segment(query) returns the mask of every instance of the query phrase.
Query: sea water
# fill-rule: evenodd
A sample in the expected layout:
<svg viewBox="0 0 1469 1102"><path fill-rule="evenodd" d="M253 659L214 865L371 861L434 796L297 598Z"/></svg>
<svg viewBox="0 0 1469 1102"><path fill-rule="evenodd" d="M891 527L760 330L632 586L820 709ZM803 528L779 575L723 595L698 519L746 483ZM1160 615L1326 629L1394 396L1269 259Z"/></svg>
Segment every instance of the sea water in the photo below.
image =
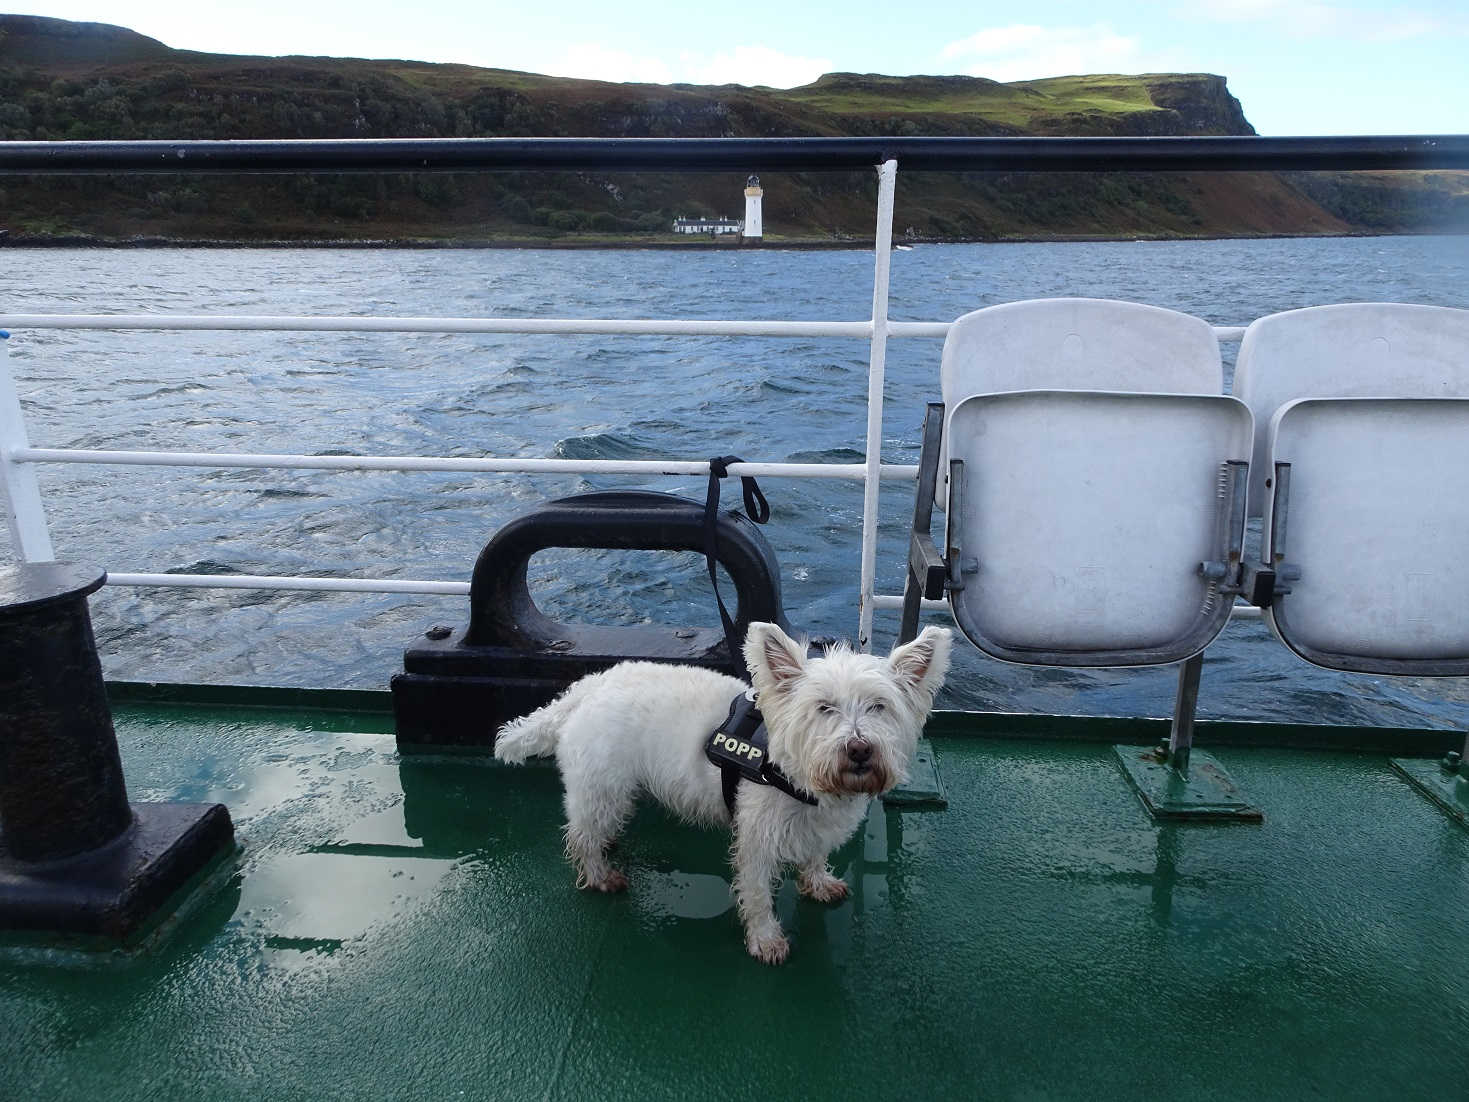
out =
<svg viewBox="0 0 1469 1102"><path fill-rule="evenodd" d="M864 456L868 343L849 339L229 332L117 332L19 329L6 344L36 446L236 452L699 460L726 453L761 461L860 462ZM873 255L859 251L249 250L0 250L0 312L861 320L871 315ZM305 574L468 581L476 554L502 523L544 500L591 489L642 488L704 497L703 477L674 478L307 472L43 465L39 475L57 555L119 572ZM974 308L1017 299L1071 295L1130 299L1186 311L1225 326L1277 311L1357 299L1469 306L1469 237L1384 237L1344 239L929 245L892 254L891 318L943 322ZM111 679L384 688L408 645L429 625L467 620L467 598L113 587L91 598L99 646ZM1290 655L1258 621L1234 621L1206 656L1200 711L1207 716L1345 723L1458 725L1466 689L1457 681L1327 674ZM851 637L857 628L862 487L859 482L764 479L787 614L800 630ZM546 551L532 561L532 589L544 612L564 620L718 625L702 558L689 554ZM954 707L1102 714L1167 714L1172 705L1173 671L1046 670L1002 665L961 646L942 703ZM937 399L940 339L889 341L882 459L916 463L924 402ZM913 493L908 483L883 483L877 589L900 592ZM890 644L897 614L877 612L876 645ZM14 555L0 530L0 562ZM1224 345L1227 371L1238 345Z"/></svg>

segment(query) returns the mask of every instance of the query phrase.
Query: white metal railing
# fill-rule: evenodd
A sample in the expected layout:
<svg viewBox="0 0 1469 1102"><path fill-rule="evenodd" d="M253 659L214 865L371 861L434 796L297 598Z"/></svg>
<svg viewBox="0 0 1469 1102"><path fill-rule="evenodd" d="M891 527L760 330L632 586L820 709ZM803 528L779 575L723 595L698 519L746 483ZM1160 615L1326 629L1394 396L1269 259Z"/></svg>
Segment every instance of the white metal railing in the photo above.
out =
<svg viewBox="0 0 1469 1102"><path fill-rule="evenodd" d="M608 460L450 457L168 452L38 448L27 446L12 449L9 456L18 464L33 463L309 470L565 474L571 473L670 476L708 475L708 461ZM817 478L862 481L870 476L864 464L832 464L743 462L728 465L731 476ZM916 465L883 464L879 471L881 478L913 480L917 473Z"/></svg>
<svg viewBox="0 0 1469 1102"><path fill-rule="evenodd" d="M808 337L871 339L874 329L873 321L827 321L639 319L456 318L257 315L94 314L11 314L0 314L0 328L19 329L198 331L361 332L441 334L527 334ZM888 320L885 327L887 338L946 338L953 321L907 322ZM1245 326L1212 326L1216 339L1224 343L1242 339Z"/></svg>
<svg viewBox="0 0 1469 1102"><path fill-rule="evenodd" d="M467 596L471 586L465 582L401 579L345 578L302 576L162 574L154 573L116 573L109 571L106 580L109 585L225 589L368 593L392 593Z"/></svg>
<svg viewBox="0 0 1469 1102"><path fill-rule="evenodd" d="M821 337L869 339L873 331L872 321L765 321L498 318L374 317L333 316L317 317L261 315L174 315L128 314L110 315L0 314L0 326L11 329L30 328L96 330L130 330L354 332L446 334L518 334ZM931 333L932 323L920 323L925 332L909 335L942 336L947 328Z"/></svg>
<svg viewBox="0 0 1469 1102"><path fill-rule="evenodd" d="M340 332L369 333L727 336L858 339L869 341L865 462L858 464L742 463L729 466L732 475L850 480L864 483L858 646L869 649L873 610L901 608L902 596L875 593L877 522L882 480L914 480L917 466L880 462L887 338L944 338L951 322L891 322L888 317L891 235L897 164L890 159L878 167L878 198L871 319L856 321L362 317L309 317L268 315L0 314L0 327L15 329ZM55 556L33 465L43 463L309 470L564 474L707 475L708 462L402 456L253 454L43 448L31 446L4 346L0 339L0 484L15 552L22 561L50 561ZM436 580L288 576L133 573L108 571L108 584L171 587L467 595L468 583ZM1241 339L1244 326L1215 326L1215 335L1221 342ZM944 601L924 601L924 608L943 609ZM1236 615L1259 614L1237 606Z"/></svg>
<svg viewBox="0 0 1469 1102"><path fill-rule="evenodd" d="M8 362L8 332L0 331L0 391L0 492L4 497L7 518L15 554L23 561L51 561L55 558L34 469L30 463L13 457L16 451L29 445L24 418Z"/></svg>
<svg viewBox="0 0 1469 1102"><path fill-rule="evenodd" d="M888 159L878 169L877 221L874 248L875 258L872 303L872 333L870 342L865 459L866 463L861 544L859 608L857 647L864 652L870 650L873 608L872 599L875 594L876 538L878 519L879 494L891 255L891 233L894 209L896 162Z"/></svg>

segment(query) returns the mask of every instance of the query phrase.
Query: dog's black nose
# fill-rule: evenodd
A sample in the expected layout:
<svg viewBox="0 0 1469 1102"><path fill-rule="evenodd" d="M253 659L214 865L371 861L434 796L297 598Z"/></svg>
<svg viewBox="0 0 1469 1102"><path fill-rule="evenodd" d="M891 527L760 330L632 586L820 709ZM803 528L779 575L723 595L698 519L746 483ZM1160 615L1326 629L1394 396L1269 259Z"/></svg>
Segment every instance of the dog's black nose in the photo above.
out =
<svg viewBox="0 0 1469 1102"><path fill-rule="evenodd" d="M872 745L866 738L855 737L848 740L845 745L845 750L848 758L854 765L860 765L868 763L872 756Z"/></svg>

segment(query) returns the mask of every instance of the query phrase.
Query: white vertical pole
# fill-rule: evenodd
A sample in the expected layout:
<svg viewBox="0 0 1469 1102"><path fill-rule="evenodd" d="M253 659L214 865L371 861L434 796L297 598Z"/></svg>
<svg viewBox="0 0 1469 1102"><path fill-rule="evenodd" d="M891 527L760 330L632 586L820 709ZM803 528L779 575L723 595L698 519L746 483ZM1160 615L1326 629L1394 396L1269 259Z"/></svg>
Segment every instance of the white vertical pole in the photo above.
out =
<svg viewBox="0 0 1469 1102"><path fill-rule="evenodd" d="M14 553L23 562L50 562L55 558L32 464L13 460L12 452L29 446L22 412L8 360L8 333L0 329L0 496L3 500Z"/></svg>
<svg viewBox="0 0 1469 1102"><path fill-rule="evenodd" d="M871 649L872 601L875 589L875 569L882 440L886 342L888 335L888 308L892 229L897 161L889 159L878 168L878 196L875 241L875 260L866 434L866 468L861 555L859 621L857 636L858 649L865 652Z"/></svg>

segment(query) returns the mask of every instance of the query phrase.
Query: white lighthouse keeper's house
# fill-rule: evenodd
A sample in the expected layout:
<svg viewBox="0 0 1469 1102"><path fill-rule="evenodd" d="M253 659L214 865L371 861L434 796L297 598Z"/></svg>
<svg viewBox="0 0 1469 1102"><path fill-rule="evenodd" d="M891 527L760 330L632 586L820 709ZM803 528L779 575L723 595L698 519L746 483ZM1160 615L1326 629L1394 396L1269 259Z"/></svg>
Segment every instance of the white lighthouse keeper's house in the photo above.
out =
<svg viewBox="0 0 1469 1102"><path fill-rule="evenodd" d="M748 178L745 190L745 211L743 237L747 240L752 239L759 240L763 238L761 202L763 194L758 175L751 174Z"/></svg>

